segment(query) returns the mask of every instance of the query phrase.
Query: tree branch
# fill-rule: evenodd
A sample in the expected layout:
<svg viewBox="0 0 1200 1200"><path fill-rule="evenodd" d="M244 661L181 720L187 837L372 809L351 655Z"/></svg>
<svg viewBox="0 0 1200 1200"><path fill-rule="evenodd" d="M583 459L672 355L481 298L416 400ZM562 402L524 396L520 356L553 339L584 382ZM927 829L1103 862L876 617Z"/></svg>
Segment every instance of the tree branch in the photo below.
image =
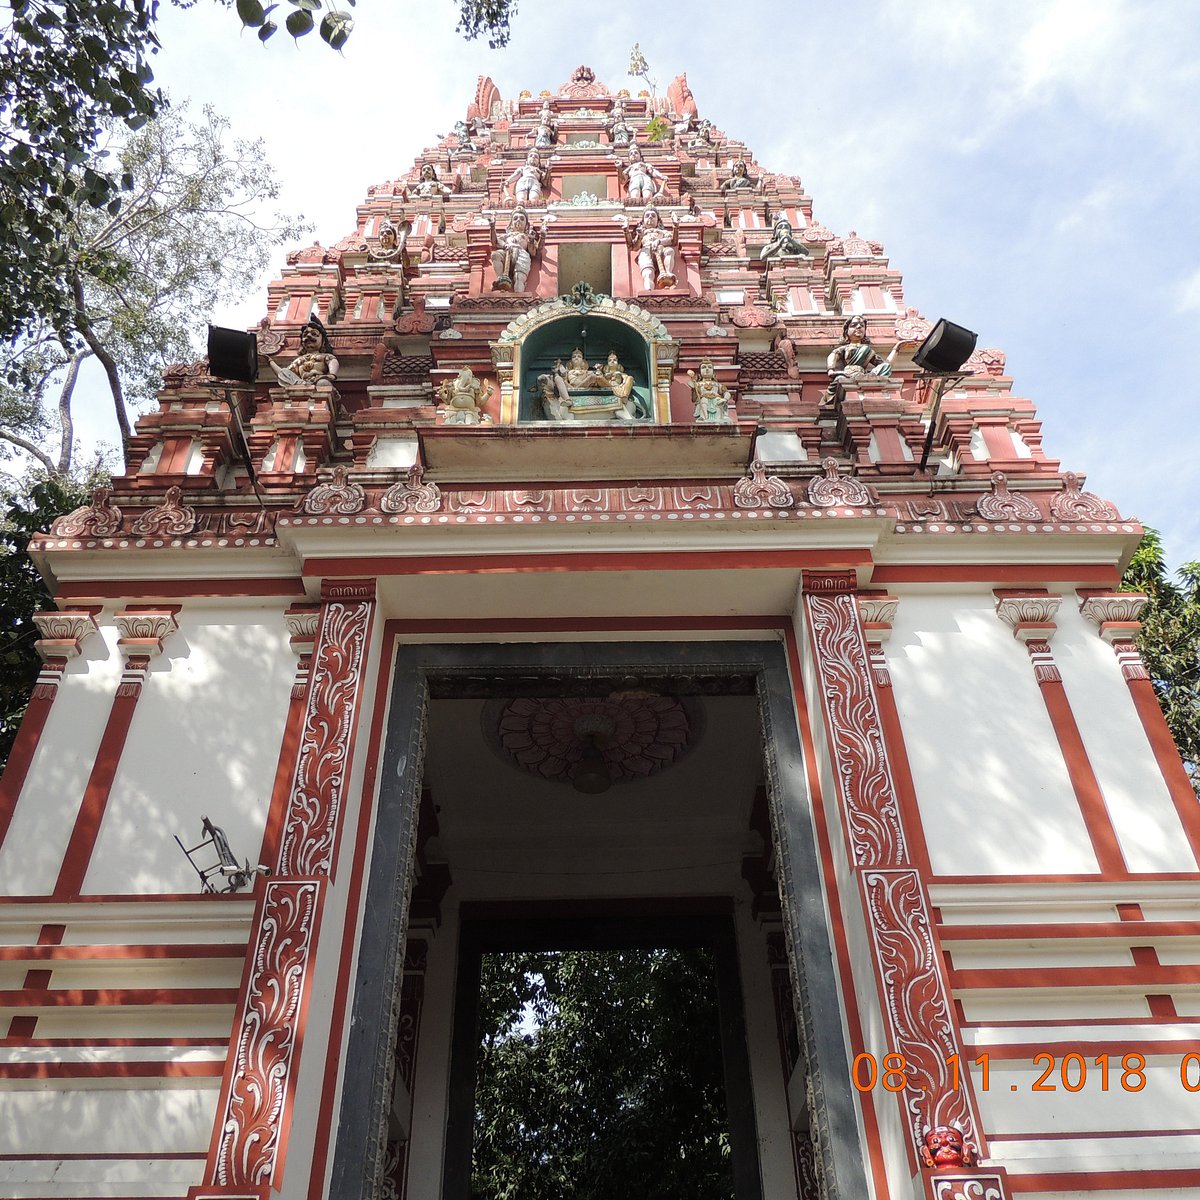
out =
<svg viewBox="0 0 1200 1200"><path fill-rule="evenodd" d="M116 418L121 435L122 464L126 465L126 448L132 434L125 407L122 383L115 361L94 331L86 311L86 304L82 276L75 270L72 274L72 285L75 302L77 328L105 370L113 400Z"/></svg>
<svg viewBox="0 0 1200 1200"><path fill-rule="evenodd" d="M36 445L15 432L0 425L0 439L7 441L34 456L46 469L52 475L58 473L53 459Z"/></svg>
<svg viewBox="0 0 1200 1200"><path fill-rule="evenodd" d="M71 409L72 396L82 362L93 352L89 349L80 348L72 356L60 392L58 405L61 434L61 441L57 472L64 475L69 474L73 450L73 419Z"/></svg>

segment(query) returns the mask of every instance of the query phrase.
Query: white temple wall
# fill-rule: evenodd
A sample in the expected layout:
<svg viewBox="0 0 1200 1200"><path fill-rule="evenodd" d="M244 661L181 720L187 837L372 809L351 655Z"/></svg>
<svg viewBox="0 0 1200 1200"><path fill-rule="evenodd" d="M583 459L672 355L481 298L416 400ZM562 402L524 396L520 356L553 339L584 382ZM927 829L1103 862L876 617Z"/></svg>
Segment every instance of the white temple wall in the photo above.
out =
<svg viewBox="0 0 1200 1200"><path fill-rule="evenodd" d="M1004 875L1094 873L1098 868L1075 794L1026 649L995 613L995 599L990 591L903 593L885 649L934 875Z"/></svg>
<svg viewBox="0 0 1200 1200"><path fill-rule="evenodd" d="M205 815L224 829L236 856L258 862L295 668L280 607L252 606L241 602L237 606L188 604L177 614L178 630L165 639L163 654L153 661L137 705L104 814L84 889L88 894L189 893L197 888L196 875L171 835L191 847L202 840L200 820Z"/></svg>
<svg viewBox="0 0 1200 1200"><path fill-rule="evenodd" d="M124 662L116 646L118 634L110 611L97 617L100 632L83 640L80 655L69 661L48 717L0 853L0 895L49 895L53 890L108 717Z"/></svg>
<svg viewBox="0 0 1200 1200"><path fill-rule="evenodd" d="M1098 636L1096 626L1082 615L1072 597L1065 596L1056 616L1057 631L1051 646L1090 761L1100 785L1126 863L1133 872L1161 872L1196 871L1197 864L1112 649Z"/></svg>

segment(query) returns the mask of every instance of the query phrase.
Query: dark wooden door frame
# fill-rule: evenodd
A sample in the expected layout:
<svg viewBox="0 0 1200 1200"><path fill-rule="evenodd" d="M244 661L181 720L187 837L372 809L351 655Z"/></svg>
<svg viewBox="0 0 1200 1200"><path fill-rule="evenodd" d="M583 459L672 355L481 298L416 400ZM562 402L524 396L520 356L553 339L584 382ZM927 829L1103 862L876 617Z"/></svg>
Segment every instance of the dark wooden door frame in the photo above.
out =
<svg viewBox="0 0 1200 1200"><path fill-rule="evenodd" d="M690 902L647 900L522 906L525 915L517 916L512 906L464 906L461 916L454 1008L448 1113L441 1200L470 1200L480 970L483 953L516 950L684 949L702 947L712 951L720 1017L720 1036L735 1195L738 1200L762 1200L762 1189L755 1115L732 906L728 899ZM691 908L694 915L679 915L681 908ZM572 916L559 916L565 908L572 909Z"/></svg>
<svg viewBox="0 0 1200 1200"><path fill-rule="evenodd" d="M836 974L791 681L782 645L772 641L620 643L399 644L395 650L393 682L367 884L330 1189L331 1200L375 1200L382 1177L392 1090L393 1060L424 753L429 696L581 695L647 685L686 694L724 694L753 690L758 696L768 791L786 939L813 1102L812 1120L824 1200L862 1200L867 1187Z"/></svg>

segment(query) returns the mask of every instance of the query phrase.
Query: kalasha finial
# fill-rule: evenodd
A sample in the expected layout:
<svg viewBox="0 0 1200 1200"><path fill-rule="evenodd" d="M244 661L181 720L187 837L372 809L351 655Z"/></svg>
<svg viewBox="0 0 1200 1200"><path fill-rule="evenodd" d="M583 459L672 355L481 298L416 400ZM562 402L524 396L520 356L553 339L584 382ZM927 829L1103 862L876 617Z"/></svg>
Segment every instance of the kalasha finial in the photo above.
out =
<svg viewBox="0 0 1200 1200"><path fill-rule="evenodd" d="M972 1166L975 1162L975 1146L966 1140L962 1131L954 1125L938 1125L926 1131L921 1150L921 1160L926 1167L935 1170L953 1170Z"/></svg>
<svg viewBox="0 0 1200 1200"><path fill-rule="evenodd" d="M585 65L581 65L576 68L572 74L572 82L589 84L595 81L595 73L591 68Z"/></svg>

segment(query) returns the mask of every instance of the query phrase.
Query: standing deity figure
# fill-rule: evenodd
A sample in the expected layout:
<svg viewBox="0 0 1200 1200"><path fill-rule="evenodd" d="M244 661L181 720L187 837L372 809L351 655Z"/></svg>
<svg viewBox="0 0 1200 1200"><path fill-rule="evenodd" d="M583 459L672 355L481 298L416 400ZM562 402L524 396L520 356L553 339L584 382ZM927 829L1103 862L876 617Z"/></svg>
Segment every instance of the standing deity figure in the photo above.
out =
<svg viewBox="0 0 1200 1200"><path fill-rule="evenodd" d="M454 123L453 131L459 141L458 152L477 153L478 149L473 139L470 124L466 121L460 119Z"/></svg>
<svg viewBox="0 0 1200 1200"><path fill-rule="evenodd" d="M728 408L732 402L732 396L728 389L716 379L714 366L710 358L706 357L701 360L699 377L692 371L687 371L687 382L692 394L694 405L694 417L697 422L712 423L732 423Z"/></svg>
<svg viewBox="0 0 1200 1200"><path fill-rule="evenodd" d="M722 195L732 191L752 190L756 184L749 174L748 165L744 159L739 158L732 163L730 175L721 186Z"/></svg>
<svg viewBox="0 0 1200 1200"><path fill-rule="evenodd" d="M609 134L612 145L619 148L624 148L629 146L633 143L635 136L634 128L629 124L625 114L624 100L618 97L615 101L608 127Z"/></svg>
<svg viewBox="0 0 1200 1200"><path fill-rule="evenodd" d="M432 164L426 163L421 167L419 179L412 189L412 195L421 198L446 197L450 195L450 189L440 182L435 168Z"/></svg>
<svg viewBox="0 0 1200 1200"><path fill-rule="evenodd" d="M670 228L664 227L658 209L648 206L638 226L631 229L626 218L621 218L627 244L636 254L636 260L643 277L644 290L651 291L657 288L666 288L674 286L676 282L675 268L678 231L678 219L673 213Z"/></svg>
<svg viewBox="0 0 1200 1200"><path fill-rule="evenodd" d="M852 383L867 375L882 377L890 376L893 362L897 353L906 343L898 342L885 360L878 354L867 335L866 321L861 315L850 316L843 324L842 342L830 353L827 362L827 372L831 382L822 399L823 404L836 402L846 383Z"/></svg>
<svg viewBox="0 0 1200 1200"><path fill-rule="evenodd" d="M469 367L463 367L453 380L445 380L440 386L438 394L442 407L444 424L476 425L490 422L490 418L482 411L493 391L492 383L479 381Z"/></svg>
<svg viewBox="0 0 1200 1200"><path fill-rule="evenodd" d="M523 206L518 206L512 212L506 229L502 235L497 234L494 216L488 218L492 248L491 259L496 278L492 286L494 290L524 292L533 258L538 252L540 244L540 230L532 230L527 212Z"/></svg>
<svg viewBox="0 0 1200 1200"><path fill-rule="evenodd" d="M658 170L645 162L641 150L635 145L631 145L629 151L627 164L623 169L626 181L626 200L635 203L645 203L663 196L667 180Z"/></svg>
<svg viewBox="0 0 1200 1200"><path fill-rule="evenodd" d="M798 257L809 257L809 251L795 238L792 226L784 214L780 213L775 220L771 239L760 251L760 260L764 260L789 256Z"/></svg>
<svg viewBox="0 0 1200 1200"><path fill-rule="evenodd" d="M514 197L518 205L539 205L543 199L548 168L544 169L541 164L541 156L535 147L529 150L525 162L514 171L505 181L503 190L506 196Z"/></svg>
<svg viewBox="0 0 1200 1200"><path fill-rule="evenodd" d="M333 354L327 331L321 321L314 315L300 332L300 352L287 367L280 366L273 358L268 360L282 387L289 388L323 386L332 388L339 369L338 360Z"/></svg>
<svg viewBox="0 0 1200 1200"><path fill-rule="evenodd" d="M551 112L550 100L546 100L543 104L539 115L537 128L535 134L534 147L541 149L549 148L555 143L557 134L557 123Z"/></svg>

